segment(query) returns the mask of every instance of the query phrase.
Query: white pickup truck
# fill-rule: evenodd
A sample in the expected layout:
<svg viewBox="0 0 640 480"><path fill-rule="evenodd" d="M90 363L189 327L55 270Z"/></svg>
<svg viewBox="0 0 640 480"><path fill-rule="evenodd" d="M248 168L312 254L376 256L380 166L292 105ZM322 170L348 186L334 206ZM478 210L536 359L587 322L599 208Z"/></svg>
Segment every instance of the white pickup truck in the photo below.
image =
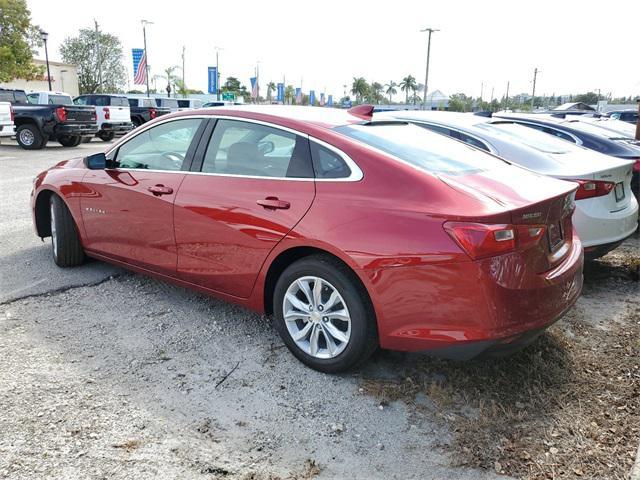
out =
<svg viewBox="0 0 640 480"><path fill-rule="evenodd" d="M77 97L72 101L77 105L92 105L96 107L97 121L99 130L96 136L104 141L110 141L116 136L121 136L127 133L134 128L131 117L131 113L129 103L127 97L123 95L101 94L88 94Z"/></svg>
<svg viewBox="0 0 640 480"><path fill-rule="evenodd" d="M7 102L0 102L0 137L10 137L15 135L15 128L13 120L13 113L11 103Z"/></svg>

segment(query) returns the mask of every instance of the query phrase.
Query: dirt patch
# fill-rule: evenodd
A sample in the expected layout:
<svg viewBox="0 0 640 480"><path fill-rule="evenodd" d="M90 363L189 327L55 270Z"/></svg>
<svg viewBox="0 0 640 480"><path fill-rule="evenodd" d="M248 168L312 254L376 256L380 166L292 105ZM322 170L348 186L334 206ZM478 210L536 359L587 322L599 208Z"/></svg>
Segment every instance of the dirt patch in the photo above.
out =
<svg viewBox="0 0 640 480"><path fill-rule="evenodd" d="M640 288L637 275L639 254L637 237L619 250L596 262L589 263L585 271L585 289L577 307L529 348L511 357L462 363L440 360L427 360L415 364L403 379L368 379L363 382L364 392L377 396L382 404L401 400L412 406L416 415L435 415L453 431L453 438L447 445L458 464L490 469L524 479L573 478L626 479L634 461L640 434ZM589 317L595 313L609 319L605 328L601 325L603 318L594 323Z"/></svg>

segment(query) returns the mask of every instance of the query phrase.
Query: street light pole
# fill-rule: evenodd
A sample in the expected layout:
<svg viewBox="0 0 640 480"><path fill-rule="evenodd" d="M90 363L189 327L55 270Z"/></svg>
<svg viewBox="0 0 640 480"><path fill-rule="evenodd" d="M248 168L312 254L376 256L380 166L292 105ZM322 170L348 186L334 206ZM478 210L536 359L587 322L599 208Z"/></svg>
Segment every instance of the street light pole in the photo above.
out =
<svg viewBox="0 0 640 480"><path fill-rule="evenodd" d="M534 70L533 85L532 92L531 107L531 111L534 111L535 92L537 77L538 71L537 66Z"/></svg>
<svg viewBox="0 0 640 480"><path fill-rule="evenodd" d="M96 37L96 49L98 69L98 84L99 92L101 93L103 92L102 83L102 62L100 53L100 48L99 27L97 22L94 18Z"/></svg>
<svg viewBox="0 0 640 480"><path fill-rule="evenodd" d="M439 29L426 28L420 31L423 32L428 32L428 46L427 55L426 68L425 81L423 97L423 110L425 110L426 106L428 87L429 68L430 60L430 50L431 36L433 32L439 31Z"/></svg>
<svg viewBox="0 0 640 480"><path fill-rule="evenodd" d="M216 52L216 98L219 102L220 98L220 80L219 59L219 51L223 49L215 45L214 49Z"/></svg>
<svg viewBox="0 0 640 480"><path fill-rule="evenodd" d="M47 70L47 75L49 91L52 91L51 79L49 62L48 55L48 46L47 48L48 33L42 30L40 30L41 37L44 43L45 53L46 66Z"/></svg>
<svg viewBox="0 0 640 480"><path fill-rule="evenodd" d="M154 23L143 19L141 21L143 28L144 53L145 57L145 69L146 85L146 89L147 97L150 97L149 80L149 59L147 47L146 36L146 25Z"/></svg>

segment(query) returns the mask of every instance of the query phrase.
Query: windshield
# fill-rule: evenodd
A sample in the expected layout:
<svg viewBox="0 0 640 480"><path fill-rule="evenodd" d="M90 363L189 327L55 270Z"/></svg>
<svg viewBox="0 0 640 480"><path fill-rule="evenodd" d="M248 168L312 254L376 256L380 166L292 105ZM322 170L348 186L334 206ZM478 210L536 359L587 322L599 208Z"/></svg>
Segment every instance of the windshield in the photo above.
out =
<svg viewBox="0 0 640 480"><path fill-rule="evenodd" d="M476 127L498 135L506 136L517 143L521 143L541 152L555 154L563 154L571 152L571 144L566 141L528 127L514 123L508 122L497 122L495 123L487 123L477 124Z"/></svg>
<svg viewBox="0 0 640 480"><path fill-rule="evenodd" d="M504 162L476 149L457 141L411 124L399 123L392 124L383 122L374 123L347 125L335 128L336 131L405 161L418 168L427 172L460 175L488 170L504 166Z"/></svg>

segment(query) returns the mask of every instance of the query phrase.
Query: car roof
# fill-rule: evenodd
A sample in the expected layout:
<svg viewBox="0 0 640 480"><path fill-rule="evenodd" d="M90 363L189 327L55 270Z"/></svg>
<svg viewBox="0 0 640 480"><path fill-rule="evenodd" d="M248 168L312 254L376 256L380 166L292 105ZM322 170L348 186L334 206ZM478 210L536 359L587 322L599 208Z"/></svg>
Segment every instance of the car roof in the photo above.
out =
<svg viewBox="0 0 640 480"><path fill-rule="evenodd" d="M204 112L220 115L229 114L241 117L269 117L274 120L292 121L296 123L331 128L344 125L362 122L363 118L355 116L350 113L346 110L324 107L297 106L287 105L230 105L199 109L192 114L201 114Z"/></svg>

